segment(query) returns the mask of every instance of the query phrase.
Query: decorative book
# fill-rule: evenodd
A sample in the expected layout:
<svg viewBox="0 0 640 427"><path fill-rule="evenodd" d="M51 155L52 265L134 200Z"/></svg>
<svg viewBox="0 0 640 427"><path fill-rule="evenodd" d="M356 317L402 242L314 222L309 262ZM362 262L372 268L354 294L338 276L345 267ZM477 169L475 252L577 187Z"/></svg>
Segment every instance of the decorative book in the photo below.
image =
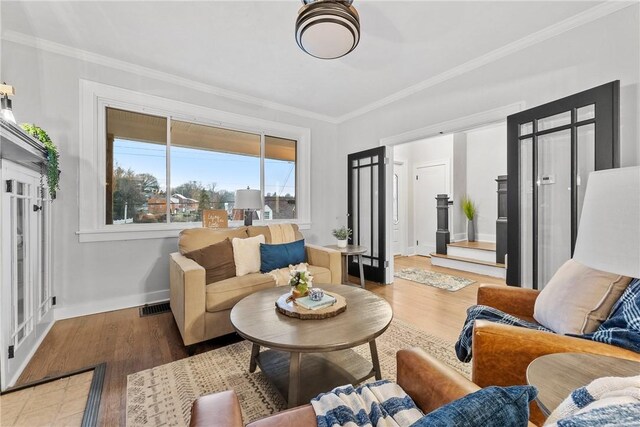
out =
<svg viewBox="0 0 640 427"><path fill-rule="evenodd" d="M311 310L317 310L323 308L328 307L336 303L336 299L332 296L325 294L321 300L316 301L312 300L309 296L302 297L295 300L295 304L296 304L306 309Z"/></svg>

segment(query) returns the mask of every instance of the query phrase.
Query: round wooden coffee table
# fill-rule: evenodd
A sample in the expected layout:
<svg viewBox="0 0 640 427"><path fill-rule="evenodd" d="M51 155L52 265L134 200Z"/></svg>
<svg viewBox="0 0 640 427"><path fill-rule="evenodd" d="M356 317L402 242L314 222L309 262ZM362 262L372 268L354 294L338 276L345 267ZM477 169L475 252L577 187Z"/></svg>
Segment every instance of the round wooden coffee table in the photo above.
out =
<svg viewBox="0 0 640 427"><path fill-rule="evenodd" d="M321 392L326 392L339 385L360 383L371 377L381 380L381 375L375 339L387 329L393 317L392 309L385 300L366 290L350 286L313 284L319 288L342 295L347 301L346 311L332 318L319 320L303 320L289 317L277 312L275 303L279 296L290 290L287 286L260 291L246 297L236 304L230 314L231 321L238 334L253 343L249 371L253 373L258 365L292 408L306 402ZM371 362L360 356L352 348L366 343L370 346ZM270 350L260 351L260 347L265 347Z"/></svg>

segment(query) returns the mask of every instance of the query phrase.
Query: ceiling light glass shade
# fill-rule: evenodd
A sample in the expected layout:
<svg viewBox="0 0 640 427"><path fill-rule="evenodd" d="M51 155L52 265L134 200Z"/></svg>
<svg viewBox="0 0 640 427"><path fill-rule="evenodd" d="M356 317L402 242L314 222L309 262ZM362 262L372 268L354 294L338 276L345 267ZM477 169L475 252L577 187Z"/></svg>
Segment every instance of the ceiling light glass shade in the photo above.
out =
<svg viewBox="0 0 640 427"><path fill-rule="evenodd" d="M1 99L0 112L0 117L6 121L16 124L16 121L12 111L12 103L8 96L4 95L5 96Z"/></svg>
<svg viewBox="0 0 640 427"><path fill-rule="evenodd" d="M296 24L296 41L301 49L312 56L322 59L335 59L343 56L355 49L359 42L360 36L360 27L359 16L355 8L351 5L351 1L327 0L316 0L312 2L307 0L299 12Z"/></svg>

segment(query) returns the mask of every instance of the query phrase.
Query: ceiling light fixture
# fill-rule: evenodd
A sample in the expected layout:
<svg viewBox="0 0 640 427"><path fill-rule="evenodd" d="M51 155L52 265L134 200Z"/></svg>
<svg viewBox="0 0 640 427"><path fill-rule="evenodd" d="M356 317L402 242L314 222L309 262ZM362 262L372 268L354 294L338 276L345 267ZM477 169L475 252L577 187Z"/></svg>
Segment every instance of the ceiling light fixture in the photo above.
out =
<svg viewBox="0 0 640 427"><path fill-rule="evenodd" d="M0 86L1 105L0 106L0 117L6 121L16 124L16 121L12 111L12 102L9 96L15 95L15 91L14 87L7 84L3 82Z"/></svg>
<svg viewBox="0 0 640 427"><path fill-rule="evenodd" d="M339 58L353 51L360 41L360 25L359 16L356 10L352 5L353 0L302 0L304 6L300 9L296 23L296 40L299 47L305 52L312 56L322 59L334 59Z"/></svg>

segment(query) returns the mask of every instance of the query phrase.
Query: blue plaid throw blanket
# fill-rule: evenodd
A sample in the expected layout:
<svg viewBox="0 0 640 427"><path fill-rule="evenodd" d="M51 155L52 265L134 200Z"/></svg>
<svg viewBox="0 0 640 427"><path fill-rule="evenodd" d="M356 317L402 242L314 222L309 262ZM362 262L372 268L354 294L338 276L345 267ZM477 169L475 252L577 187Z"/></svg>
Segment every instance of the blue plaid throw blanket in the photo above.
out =
<svg viewBox="0 0 640 427"><path fill-rule="evenodd" d="M614 306L607 320L593 333L582 335L570 335L576 337L614 345L640 353L640 279L633 279L621 297ZM475 320L487 320L503 324L550 332L552 331L536 323L525 321L491 307L479 305L474 305L467 310L467 317L455 347L457 357L463 362L469 362L472 357L472 343L473 327Z"/></svg>
<svg viewBox="0 0 640 427"><path fill-rule="evenodd" d="M393 427L408 426L420 419L423 415L409 396L396 384L387 380L382 380L355 388L350 385L338 387L327 393L321 394L310 401L315 412L318 427L351 426Z"/></svg>

